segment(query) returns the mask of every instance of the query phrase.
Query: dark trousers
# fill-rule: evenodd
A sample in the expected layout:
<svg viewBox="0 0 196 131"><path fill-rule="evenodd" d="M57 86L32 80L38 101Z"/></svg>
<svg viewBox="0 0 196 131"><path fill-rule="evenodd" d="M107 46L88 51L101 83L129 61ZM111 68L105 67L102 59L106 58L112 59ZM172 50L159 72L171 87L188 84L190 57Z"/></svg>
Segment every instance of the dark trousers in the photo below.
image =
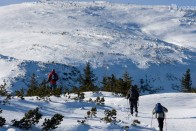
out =
<svg viewBox="0 0 196 131"><path fill-rule="evenodd" d="M165 118L157 118L159 126L160 131L163 131L164 119Z"/></svg>
<svg viewBox="0 0 196 131"><path fill-rule="evenodd" d="M57 85L55 84L50 83L50 89L52 90L56 89Z"/></svg>
<svg viewBox="0 0 196 131"><path fill-rule="evenodd" d="M136 113L138 113L138 111L137 100L130 100L132 99L129 100L130 104L130 111L132 115L133 113L133 108L134 108Z"/></svg>

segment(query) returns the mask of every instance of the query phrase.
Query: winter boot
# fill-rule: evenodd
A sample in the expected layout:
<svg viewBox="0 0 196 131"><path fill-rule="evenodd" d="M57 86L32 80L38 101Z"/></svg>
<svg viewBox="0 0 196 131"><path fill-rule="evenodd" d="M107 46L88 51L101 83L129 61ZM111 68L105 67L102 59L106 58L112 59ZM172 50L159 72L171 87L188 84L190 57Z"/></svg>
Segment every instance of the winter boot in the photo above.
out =
<svg viewBox="0 0 196 131"><path fill-rule="evenodd" d="M163 131L164 130L160 128L159 131Z"/></svg>

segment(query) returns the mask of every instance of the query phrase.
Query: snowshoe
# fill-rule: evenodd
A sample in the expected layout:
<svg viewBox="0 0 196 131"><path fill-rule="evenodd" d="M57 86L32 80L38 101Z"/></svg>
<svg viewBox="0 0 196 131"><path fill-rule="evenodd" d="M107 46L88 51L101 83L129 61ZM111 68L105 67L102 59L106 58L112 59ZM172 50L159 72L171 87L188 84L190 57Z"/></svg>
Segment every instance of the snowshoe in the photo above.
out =
<svg viewBox="0 0 196 131"><path fill-rule="evenodd" d="M140 121L135 119L135 121L134 119L132 124L130 125L135 126L136 126L141 123Z"/></svg>
<svg viewBox="0 0 196 131"><path fill-rule="evenodd" d="M134 121L133 119L133 123L135 123L140 124L141 122L140 121L135 119Z"/></svg>

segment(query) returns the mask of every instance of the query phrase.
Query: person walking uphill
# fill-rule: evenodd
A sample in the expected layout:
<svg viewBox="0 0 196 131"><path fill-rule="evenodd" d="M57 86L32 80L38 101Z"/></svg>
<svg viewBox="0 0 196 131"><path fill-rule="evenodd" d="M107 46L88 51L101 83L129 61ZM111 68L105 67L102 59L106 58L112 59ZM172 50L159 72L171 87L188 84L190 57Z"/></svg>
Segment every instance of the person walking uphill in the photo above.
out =
<svg viewBox="0 0 196 131"><path fill-rule="evenodd" d="M158 122L159 128L160 131L163 131L164 120L165 118L165 113L168 112L168 109L163 106L159 103L157 103L154 108L152 114L153 112L153 116L155 113Z"/></svg>
<svg viewBox="0 0 196 131"><path fill-rule="evenodd" d="M130 112L133 117L133 107L135 110L135 115L137 118L138 114L138 107L139 93L137 89L135 88L137 87L131 87L128 92L127 95L128 93L127 98L128 99L129 99L130 108Z"/></svg>
<svg viewBox="0 0 196 131"><path fill-rule="evenodd" d="M48 78L48 82L50 82L50 87L51 89L55 89L57 87L56 82L57 82L59 78L58 79L58 75L55 71L55 69L54 69L49 73Z"/></svg>

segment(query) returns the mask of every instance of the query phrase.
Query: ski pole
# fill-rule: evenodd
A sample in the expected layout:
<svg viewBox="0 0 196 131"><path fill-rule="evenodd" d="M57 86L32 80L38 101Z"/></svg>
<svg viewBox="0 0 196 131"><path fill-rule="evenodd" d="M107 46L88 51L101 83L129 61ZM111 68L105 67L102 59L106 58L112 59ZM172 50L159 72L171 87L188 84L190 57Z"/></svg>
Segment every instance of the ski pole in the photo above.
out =
<svg viewBox="0 0 196 131"><path fill-rule="evenodd" d="M129 106L128 102L129 100L127 98L127 112L129 116Z"/></svg>
<svg viewBox="0 0 196 131"><path fill-rule="evenodd" d="M166 131L167 131L167 125L166 118L165 116L165 121Z"/></svg>
<svg viewBox="0 0 196 131"><path fill-rule="evenodd" d="M137 105L139 108L139 98L137 101Z"/></svg>
<svg viewBox="0 0 196 131"><path fill-rule="evenodd" d="M153 115L152 113L151 125L152 128Z"/></svg>

